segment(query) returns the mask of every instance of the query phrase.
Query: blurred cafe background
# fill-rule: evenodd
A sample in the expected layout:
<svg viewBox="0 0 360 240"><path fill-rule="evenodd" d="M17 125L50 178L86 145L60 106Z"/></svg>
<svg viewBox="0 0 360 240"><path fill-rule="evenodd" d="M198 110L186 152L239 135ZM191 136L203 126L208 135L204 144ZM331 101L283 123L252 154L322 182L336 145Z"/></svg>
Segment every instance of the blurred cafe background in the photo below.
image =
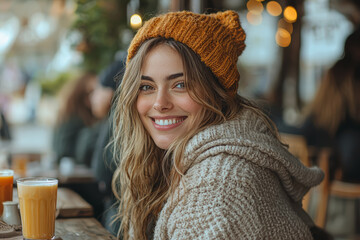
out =
<svg viewBox="0 0 360 240"><path fill-rule="evenodd" d="M360 26L360 1L356 0L0 0L0 110L1 114L0 127L1 131L0 146L0 168L13 168L18 176L52 175L61 178L94 206L99 201L91 198L81 185L93 178L91 159L91 153L88 148L80 161L76 154L59 154L57 147L68 142L54 144L58 123L69 113L63 110L64 103L71 94L80 78L89 77L88 83L100 76L104 69L118 59L124 58L128 45L139 27L149 18L163 12L181 10L189 10L201 13L231 9L237 11L247 35L245 51L238 61L238 66L241 76L239 93L259 103L275 122L280 131L295 134L305 121L307 108L314 99L324 75L343 56L345 39ZM327 193L325 202L310 200L309 211L317 212L321 205L329 210L320 224L340 239L345 239L349 236L360 235L360 215L359 196L337 202L327 198L331 192L330 183L326 188ZM85 101L84 105L90 104L90 100L80 99L80 95L89 98L98 83L92 85L82 84L84 93L74 93L79 101ZM80 126L85 129L96 125L97 118L90 120ZM77 110L74 102L73 113L78 113L83 110ZM336 209L330 214L330 204ZM307 148L310 158L312 154L311 148ZM69 139L75 140L78 135L73 135ZM317 198L322 199L323 195L318 194Z"/></svg>

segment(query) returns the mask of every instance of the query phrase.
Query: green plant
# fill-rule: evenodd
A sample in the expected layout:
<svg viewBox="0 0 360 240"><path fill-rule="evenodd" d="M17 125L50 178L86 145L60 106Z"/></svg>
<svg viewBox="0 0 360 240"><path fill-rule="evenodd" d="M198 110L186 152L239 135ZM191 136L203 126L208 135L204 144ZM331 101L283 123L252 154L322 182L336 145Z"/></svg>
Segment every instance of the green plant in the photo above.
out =
<svg viewBox="0 0 360 240"><path fill-rule="evenodd" d="M69 72L64 72L56 75L51 76L53 77L40 76L36 78L35 78L40 84L42 90L42 94L45 95L56 95L65 83L74 78L75 73Z"/></svg>
<svg viewBox="0 0 360 240"><path fill-rule="evenodd" d="M84 59L83 66L85 70L91 70L97 72L110 63L114 58L115 53L120 49L120 40L119 36L122 28L127 28L126 6L129 0L77 0L76 19L73 24L72 29L79 31L82 35L82 41L77 45L77 49L83 52Z"/></svg>

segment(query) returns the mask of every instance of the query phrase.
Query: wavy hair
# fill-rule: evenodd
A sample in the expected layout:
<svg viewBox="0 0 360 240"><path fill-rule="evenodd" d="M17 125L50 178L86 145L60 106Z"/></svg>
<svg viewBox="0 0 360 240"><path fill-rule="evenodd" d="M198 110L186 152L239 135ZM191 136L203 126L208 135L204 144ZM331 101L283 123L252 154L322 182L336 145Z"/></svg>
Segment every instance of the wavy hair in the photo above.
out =
<svg viewBox="0 0 360 240"><path fill-rule="evenodd" d="M255 106L249 101L237 95L233 96L229 95L221 85L211 71L189 47L172 39L154 38L144 42L134 57L129 61L120 87L116 95L114 114L114 157L117 161L118 167L113 178L113 192L120 201L118 217L121 221L120 231L125 239L129 239L129 233L130 227L134 239L147 239L147 230L156 219L166 201L175 190L189 166L183 166L182 160L185 147L190 138L208 126L222 123L237 116L240 111L245 108L254 110L264 121L276 136L275 127L267 117ZM166 44L179 53L183 61L186 88L191 98L203 106L203 110L194 118L192 130L179 137L165 150L158 148L144 127L136 108L136 104L141 78L141 66L146 55L159 44Z"/></svg>

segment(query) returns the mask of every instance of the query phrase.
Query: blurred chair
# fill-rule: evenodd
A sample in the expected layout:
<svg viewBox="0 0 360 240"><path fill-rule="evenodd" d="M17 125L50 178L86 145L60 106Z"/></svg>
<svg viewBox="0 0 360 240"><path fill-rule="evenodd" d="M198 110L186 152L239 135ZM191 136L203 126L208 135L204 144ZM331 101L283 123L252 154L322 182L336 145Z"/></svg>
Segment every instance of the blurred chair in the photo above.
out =
<svg viewBox="0 0 360 240"><path fill-rule="evenodd" d="M338 170L335 174L335 179L332 181L330 181L329 172L329 158L331 154L331 149L325 148L320 151L318 160L318 164L321 169L325 172L325 177L323 181L320 185L320 194L319 205L316 216L315 221L316 225L320 227L325 227L329 200L329 196L336 196L341 198L350 199L360 199L360 183L353 183L345 182L341 180L341 170Z"/></svg>
<svg viewBox="0 0 360 240"><path fill-rule="evenodd" d="M309 167L311 166L309 158L309 152L306 140L304 136L300 135L285 133L280 133L280 137L281 141L289 146L288 151L300 160L305 166ZM304 196L303 203L303 208L307 211L308 209L310 197L310 191Z"/></svg>

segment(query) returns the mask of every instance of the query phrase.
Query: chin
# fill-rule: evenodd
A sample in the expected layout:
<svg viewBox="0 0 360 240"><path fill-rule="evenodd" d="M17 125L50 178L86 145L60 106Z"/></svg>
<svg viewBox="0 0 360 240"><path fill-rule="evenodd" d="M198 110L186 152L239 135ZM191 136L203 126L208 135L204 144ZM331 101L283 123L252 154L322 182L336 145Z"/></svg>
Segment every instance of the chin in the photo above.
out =
<svg viewBox="0 0 360 240"><path fill-rule="evenodd" d="M169 146L169 144L156 144L157 146L158 147L164 150L167 150Z"/></svg>
<svg viewBox="0 0 360 240"><path fill-rule="evenodd" d="M167 150L169 148L170 144L172 141L167 139L166 140L154 141L157 147L162 148L160 149Z"/></svg>

